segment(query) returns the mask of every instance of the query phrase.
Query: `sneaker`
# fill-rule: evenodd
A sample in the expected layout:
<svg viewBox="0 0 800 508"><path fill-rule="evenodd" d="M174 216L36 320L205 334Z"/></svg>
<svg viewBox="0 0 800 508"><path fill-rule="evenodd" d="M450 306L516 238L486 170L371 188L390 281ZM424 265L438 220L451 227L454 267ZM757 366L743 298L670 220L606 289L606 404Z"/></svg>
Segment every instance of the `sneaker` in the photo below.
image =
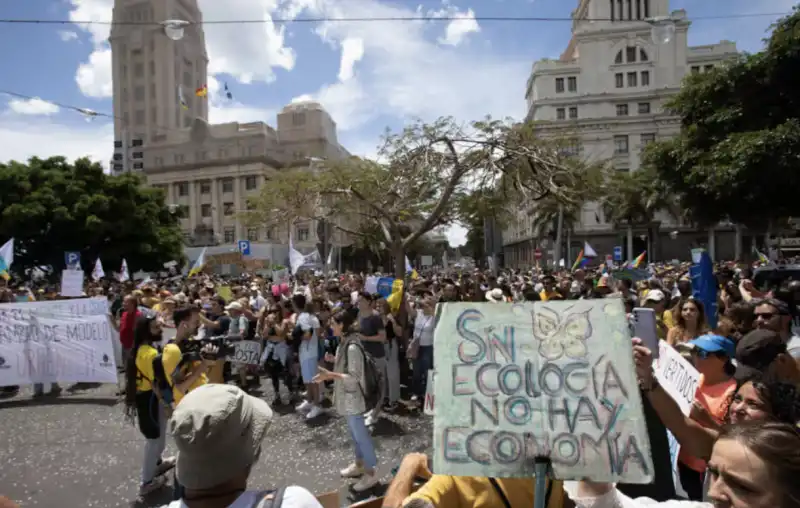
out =
<svg viewBox="0 0 800 508"><path fill-rule="evenodd" d="M356 478L361 477L364 473L363 467L362 467L355 463L353 463L345 469L340 471L340 475L344 478Z"/></svg>
<svg viewBox="0 0 800 508"><path fill-rule="evenodd" d="M360 493L368 490L372 488L379 483L379 479L376 473L374 471L372 474L366 473L361 477L361 479L352 486L352 490L357 493Z"/></svg>
<svg viewBox="0 0 800 508"><path fill-rule="evenodd" d="M139 495L143 497L148 495L162 488L166 485L166 478L163 476L158 476L151 481L147 483L142 484L139 489Z"/></svg>
<svg viewBox="0 0 800 508"><path fill-rule="evenodd" d="M312 409L312 405L309 401L305 400L294 409L299 412L304 412L309 411Z"/></svg>
<svg viewBox="0 0 800 508"><path fill-rule="evenodd" d="M372 415L370 415L365 418L365 426L370 427L374 426L376 421L376 417L375 419Z"/></svg>
<svg viewBox="0 0 800 508"><path fill-rule="evenodd" d="M306 416L306 419L309 420L313 419L323 414L323 410L320 406L313 405L310 410Z"/></svg>

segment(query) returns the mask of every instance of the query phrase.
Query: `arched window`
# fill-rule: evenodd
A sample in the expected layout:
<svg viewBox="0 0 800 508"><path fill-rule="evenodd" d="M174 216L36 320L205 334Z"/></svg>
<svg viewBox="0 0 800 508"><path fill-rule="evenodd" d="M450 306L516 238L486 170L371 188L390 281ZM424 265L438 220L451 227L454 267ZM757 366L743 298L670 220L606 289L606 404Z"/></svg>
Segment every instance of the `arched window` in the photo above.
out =
<svg viewBox="0 0 800 508"><path fill-rule="evenodd" d="M617 54L615 58L615 64L622 64L623 62L623 52L621 49Z"/></svg>

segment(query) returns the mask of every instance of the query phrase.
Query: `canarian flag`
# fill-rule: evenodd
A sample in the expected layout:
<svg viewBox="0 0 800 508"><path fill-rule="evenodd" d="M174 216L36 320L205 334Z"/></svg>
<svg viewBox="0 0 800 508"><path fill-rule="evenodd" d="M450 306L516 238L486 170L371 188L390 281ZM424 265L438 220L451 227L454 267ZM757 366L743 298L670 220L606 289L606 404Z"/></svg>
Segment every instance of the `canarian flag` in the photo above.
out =
<svg viewBox="0 0 800 508"><path fill-rule="evenodd" d="M416 280L420 277L419 276L417 272L413 267L410 262L407 256L405 256L405 267L406 273L411 275L412 280Z"/></svg>
<svg viewBox="0 0 800 508"><path fill-rule="evenodd" d="M199 273L203 270L205 263L206 263L205 258L207 247L204 247L199 256L192 267L189 272L189 276L193 276Z"/></svg>
<svg viewBox="0 0 800 508"><path fill-rule="evenodd" d="M119 280L121 282L125 282L129 280L130 280L130 276L127 263L125 259L123 259L122 262L121 269L120 267Z"/></svg>
<svg viewBox="0 0 800 508"><path fill-rule="evenodd" d="M188 104L184 96L182 87L179 85L177 89L178 97L179 102L181 107L186 110L190 109L189 108Z"/></svg>
<svg viewBox="0 0 800 508"><path fill-rule="evenodd" d="M195 95L198 97L207 97L208 93L208 89L207 85L203 85L203 86L197 89L196 88Z"/></svg>
<svg viewBox="0 0 800 508"><path fill-rule="evenodd" d="M772 263L768 256L767 256L756 248L754 247L753 246L753 250L757 257L760 263L768 265Z"/></svg>
<svg viewBox="0 0 800 508"><path fill-rule="evenodd" d="M100 258L97 258L94 268L91 275L92 275L93 280L97 281L105 276L105 274Z"/></svg>
<svg viewBox="0 0 800 508"><path fill-rule="evenodd" d="M0 249L0 277L8 281L10 277L9 271L14 259L14 239L10 238Z"/></svg>
<svg viewBox="0 0 800 508"><path fill-rule="evenodd" d="M639 267L644 260L647 251L643 251L640 255L631 262L631 268L639 268Z"/></svg>

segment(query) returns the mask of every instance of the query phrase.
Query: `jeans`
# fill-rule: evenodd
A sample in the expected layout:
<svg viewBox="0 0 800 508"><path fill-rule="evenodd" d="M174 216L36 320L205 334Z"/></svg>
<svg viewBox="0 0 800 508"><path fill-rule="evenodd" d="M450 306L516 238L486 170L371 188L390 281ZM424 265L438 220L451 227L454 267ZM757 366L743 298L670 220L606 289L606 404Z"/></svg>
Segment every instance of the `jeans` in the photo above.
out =
<svg viewBox="0 0 800 508"><path fill-rule="evenodd" d="M166 435L167 419L164 413L164 409L161 403L154 401L154 403L157 407L160 432L159 439L146 439L142 468L142 485L151 482L155 477L156 470L166 445Z"/></svg>
<svg viewBox="0 0 800 508"><path fill-rule="evenodd" d="M424 397L426 392L428 371L433 369L433 346L419 346L417 358L413 362L413 371L412 390L413 394L420 398Z"/></svg>
<svg viewBox="0 0 800 508"><path fill-rule="evenodd" d="M387 362L385 357L383 358L373 358L379 375L379 393L384 394L386 387L386 380ZM382 401L381 399L374 408L367 412L367 414L372 420L376 420L379 416L381 412Z"/></svg>
<svg viewBox="0 0 800 508"><path fill-rule="evenodd" d="M390 403L396 403L400 398L401 394L400 375L399 352L399 345L396 339L386 344L385 348L386 352L386 382L385 386L384 397L388 399Z"/></svg>
<svg viewBox="0 0 800 508"><path fill-rule="evenodd" d="M44 383L35 383L34 386L34 394L41 395L44 393ZM56 390L56 391L61 389L58 383L51 383L50 391L51 389L51 391Z"/></svg>
<svg viewBox="0 0 800 508"><path fill-rule="evenodd" d="M360 415L347 415L346 419L355 447L355 456L357 462L363 464L363 467L368 470L374 470L377 465L377 459L370 433L366 426L364 416Z"/></svg>

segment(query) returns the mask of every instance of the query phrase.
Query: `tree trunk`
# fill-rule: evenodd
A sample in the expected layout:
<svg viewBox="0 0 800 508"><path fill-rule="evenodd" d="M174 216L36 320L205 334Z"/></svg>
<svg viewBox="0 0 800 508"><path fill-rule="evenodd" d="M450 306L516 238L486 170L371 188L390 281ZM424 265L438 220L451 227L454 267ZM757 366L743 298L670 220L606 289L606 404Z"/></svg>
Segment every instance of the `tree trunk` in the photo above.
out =
<svg viewBox="0 0 800 508"><path fill-rule="evenodd" d="M404 279L406 273L405 258L405 251L401 243L394 243L392 246L392 253L394 260L394 274L395 278L400 279Z"/></svg>

